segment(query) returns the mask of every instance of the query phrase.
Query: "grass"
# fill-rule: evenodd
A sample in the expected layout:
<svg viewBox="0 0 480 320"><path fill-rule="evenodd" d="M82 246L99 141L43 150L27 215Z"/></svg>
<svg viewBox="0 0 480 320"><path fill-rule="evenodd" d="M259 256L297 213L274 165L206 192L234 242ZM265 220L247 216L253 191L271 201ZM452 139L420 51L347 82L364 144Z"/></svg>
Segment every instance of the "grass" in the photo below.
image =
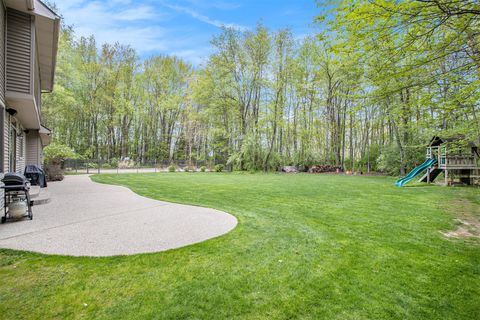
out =
<svg viewBox="0 0 480 320"><path fill-rule="evenodd" d="M311 175L186 173L95 175L93 181L123 185L142 195L157 199L217 208L235 215L239 221L237 228L227 235L199 244L162 253L110 258L73 258L0 250L0 318L9 319L228 319L477 319L480 313L480 244L478 240L446 240L440 232L455 228L456 207L460 201L468 204L469 214L480 215L479 189L420 186L397 189L392 178Z"/></svg>

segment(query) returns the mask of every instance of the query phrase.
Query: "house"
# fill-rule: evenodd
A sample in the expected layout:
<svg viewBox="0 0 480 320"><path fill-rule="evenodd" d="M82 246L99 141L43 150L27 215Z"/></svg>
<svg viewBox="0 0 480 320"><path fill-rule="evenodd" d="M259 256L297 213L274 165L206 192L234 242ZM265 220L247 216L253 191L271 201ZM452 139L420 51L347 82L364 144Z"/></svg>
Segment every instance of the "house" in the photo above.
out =
<svg viewBox="0 0 480 320"><path fill-rule="evenodd" d="M50 142L50 131L42 125L41 111L42 107L42 93L51 92L53 88L60 23L60 17L54 13L51 9L39 0L0 0L0 123L2 127L0 131L0 166L2 174L8 172L23 172L26 165L32 164L41 166L43 161L42 149Z"/></svg>

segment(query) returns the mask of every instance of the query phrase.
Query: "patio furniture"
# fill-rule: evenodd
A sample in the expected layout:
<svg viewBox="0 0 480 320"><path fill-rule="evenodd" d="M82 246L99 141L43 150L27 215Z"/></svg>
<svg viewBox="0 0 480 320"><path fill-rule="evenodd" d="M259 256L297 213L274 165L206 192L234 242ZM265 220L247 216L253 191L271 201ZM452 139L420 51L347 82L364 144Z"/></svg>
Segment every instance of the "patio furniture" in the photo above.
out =
<svg viewBox="0 0 480 320"><path fill-rule="evenodd" d="M31 220L33 219L32 206L32 202L30 199L29 191L30 187L29 183L27 179L24 175L16 173L7 173L1 181L5 184L0 188L4 189L4 216L0 218L2 224L10 220L16 220L18 219L17 215L10 214L10 208L17 211L23 207L25 207L25 214L20 217L28 218Z"/></svg>

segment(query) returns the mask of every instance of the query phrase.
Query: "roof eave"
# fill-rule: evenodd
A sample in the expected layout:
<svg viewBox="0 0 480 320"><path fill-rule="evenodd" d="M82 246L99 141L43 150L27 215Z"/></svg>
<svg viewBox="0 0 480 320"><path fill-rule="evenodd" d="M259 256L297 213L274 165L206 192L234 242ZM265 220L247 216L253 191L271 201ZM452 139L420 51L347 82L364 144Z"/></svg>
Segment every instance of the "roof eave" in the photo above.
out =
<svg viewBox="0 0 480 320"><path fill-rule="evenodd" d="M41 73L41 79L42 85L41 90L44 92L53 92L55 71L57 59L58 44L60 29L60 16L56 14L56 13L40 0L3 0L6 7L20 11L36 17L40 20L48 21L51 25L48 30L44 35L52 40L52 44L48 44L45 50L49 56L46 61L47 68Z"/></svg>
<svg viewBox="0 0 480 320"><path fill-rule="evenodd" d="M57 61L58 45L60 29L60 20L61 20L60 16L55 13L52 9L40 0L32 0L39 6L43 9L41 13L42 17L52 20L53 24L52 37L52 43L53 43L51 55L52 59L50 74L50 78L48 82L46 87L40 89L44 92L52 92L54 87L55 73L56 65ZM35 10L39 13L40 12L39 10Z"/></svg>
<svg viewBox="0 0 480 320"><path fill-rule="evenodd" d="M51 78L49 86L47 88L43 89L45 92L52 92L54 87L55 75L56 65L57 61L58 47L60 28L60 18L59 18L55 20L54 25L53 39L52 56L52 63Z"/></svg>

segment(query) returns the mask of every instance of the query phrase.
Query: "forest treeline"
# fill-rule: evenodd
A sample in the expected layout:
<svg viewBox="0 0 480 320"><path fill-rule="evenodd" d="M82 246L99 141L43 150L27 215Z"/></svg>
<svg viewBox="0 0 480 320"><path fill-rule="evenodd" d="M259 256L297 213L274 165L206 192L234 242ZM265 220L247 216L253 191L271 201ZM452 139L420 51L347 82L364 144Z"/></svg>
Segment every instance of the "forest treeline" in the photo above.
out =
<svg viewBox="0 0 480 320"><path fill-rule="evenodd" d="M53 131L55 141L69 146L86 158L108 160L128 157L137 161L154 160L214 160L227 162L240 170L273 170L283 165L301 165L328 164L343 167L347 170L380 170L395 174L402 173L424 158L425 145L433 135L463 135L468 139L478 141L480 134L479 108L480 44L480 7L476 1L412 0L353 1L339 0L319 5L319 14L315 22L318 32L299 40L288 30L270 30L261 25L247 31L224 28L212 39L213 53L203 65L195 67L178 57L159 55L142 61L131 47L120 44L98 44L93 36L76 38L73 28L65 26L61 32L55 92L44 96L43 119Z"/></svg>

